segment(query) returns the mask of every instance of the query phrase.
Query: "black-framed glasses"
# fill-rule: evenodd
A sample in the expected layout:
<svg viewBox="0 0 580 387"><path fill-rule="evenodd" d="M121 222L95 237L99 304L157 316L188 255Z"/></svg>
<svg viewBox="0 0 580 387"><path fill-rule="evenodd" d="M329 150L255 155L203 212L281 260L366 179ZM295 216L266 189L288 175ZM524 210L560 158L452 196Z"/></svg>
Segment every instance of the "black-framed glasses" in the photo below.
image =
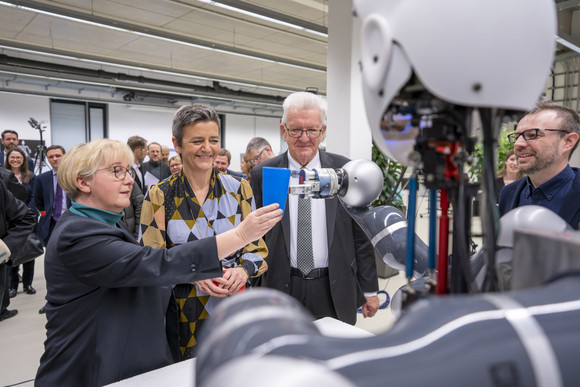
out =
<svg viewBox="0 0 580 387"><path fill-rule="evenodd" d="M120 166L112 166L114 167L102 168L96 170L105 170L112 171L115 177L120 180L124 180L125 179L127 174L132 178L136 177L135 176L135 171L131 168L127 168Z"/></svg>
<svg viewBox="0 0 580 387"><path fill-rule="evenodd" d="M251 159L250 162L253 165L255 165L259 163L260 158L262 154L267 148L266 147L259 152L258 155Z"/></svg>
<svg viewBox="0 0 580 387"><path fill-rule="evenodd" d="M538 139L540 131L544 131L559 132L570 133L569 131L560 129L544 129L534 128L530 129L520 132L514 132L508 135L507 137L510 143L516 143L521 135L526 141Z"/></svg>
<svg viewBox="0 0 580 387"><path fill-rule="evenodd" d="M307 133L305 134L310 138L318 138L322 132L322 128L318 129L289 129L284 123L284 128L288 131L289 135L294 138L301 137L303 133Z"/></svg>

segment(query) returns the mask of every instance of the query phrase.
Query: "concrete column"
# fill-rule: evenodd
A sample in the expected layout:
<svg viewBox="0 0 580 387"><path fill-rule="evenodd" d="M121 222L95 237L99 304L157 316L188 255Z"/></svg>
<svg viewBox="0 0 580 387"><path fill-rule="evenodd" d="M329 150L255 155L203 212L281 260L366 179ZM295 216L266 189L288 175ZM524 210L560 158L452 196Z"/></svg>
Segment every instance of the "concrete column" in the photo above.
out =
<svg viewBox="0 0 580 387"><path fill-rule="evenodd" d="M365 111L362 93L361 78L359 68L360 20L353 17L352 12L353 5L351 0L333 0L329 5L329 15L328 25L329 29L327 69L327 98L329 107L327 125L326 143L328 151L344 155L352 159L364 158L370 160L372 152L372 138Z"/></svg>

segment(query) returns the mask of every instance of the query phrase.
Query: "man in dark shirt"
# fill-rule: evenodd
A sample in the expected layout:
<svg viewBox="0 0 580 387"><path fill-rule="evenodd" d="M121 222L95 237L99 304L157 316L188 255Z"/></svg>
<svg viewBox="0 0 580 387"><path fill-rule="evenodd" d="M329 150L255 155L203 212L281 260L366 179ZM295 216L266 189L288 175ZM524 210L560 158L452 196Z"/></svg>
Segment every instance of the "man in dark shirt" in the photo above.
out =
<svg viewBox="0 0 580 387"><path fill-rule="evenodd" d="M501 215L516 207L527 205L539 205L547 208L558 214L575 229L579 229L580 217L580 170L570 167L569 160L578 143L580 130L580 118L574 110L551 102L542 101L519 121L515 132L507 136L513 144L519 170L528 176L504 187L500 193L499 206Z"/></svg>
<svg viewBox="0 0 580 387"><path fill-rule="evenodd" d="M146 192L147 188L172 175L168 164L163 163L161 159L161 145L155 142L151 142L148 147L149 161L142 163L142 168L145 190L142 192Z"/></svg>

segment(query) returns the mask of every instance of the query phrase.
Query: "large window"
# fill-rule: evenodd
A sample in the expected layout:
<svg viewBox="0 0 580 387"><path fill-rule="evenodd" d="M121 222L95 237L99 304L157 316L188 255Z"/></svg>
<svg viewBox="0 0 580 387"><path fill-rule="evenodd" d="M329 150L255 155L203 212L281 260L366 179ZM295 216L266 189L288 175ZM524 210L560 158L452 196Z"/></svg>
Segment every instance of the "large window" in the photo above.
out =
<svg viewBox="0 0 580 387"><path fill-rule="evenodd" d="M93 140L107 137L108 132L107 123L107 106L104 104L85 102L80 102L57 100L51 100L50 106L51 124L51 144L56 145L61 145L67 150L81 143L85 143Z"/></svg>

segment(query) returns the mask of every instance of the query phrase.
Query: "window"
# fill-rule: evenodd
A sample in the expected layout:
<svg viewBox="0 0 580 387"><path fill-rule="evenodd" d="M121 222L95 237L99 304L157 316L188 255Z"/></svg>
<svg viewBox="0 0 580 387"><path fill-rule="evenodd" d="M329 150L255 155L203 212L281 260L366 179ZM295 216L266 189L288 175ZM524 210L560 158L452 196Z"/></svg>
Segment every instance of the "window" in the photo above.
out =
<svg viewBox="0 0 580 387"><path fill-rule="evenodd" d="M51 144L63 146L67 151L76 145L98 139L107 137L108 132L107 125L107 105L88 102L80 102L57 100L51 100L50 104L51 126Z"/></svg>

